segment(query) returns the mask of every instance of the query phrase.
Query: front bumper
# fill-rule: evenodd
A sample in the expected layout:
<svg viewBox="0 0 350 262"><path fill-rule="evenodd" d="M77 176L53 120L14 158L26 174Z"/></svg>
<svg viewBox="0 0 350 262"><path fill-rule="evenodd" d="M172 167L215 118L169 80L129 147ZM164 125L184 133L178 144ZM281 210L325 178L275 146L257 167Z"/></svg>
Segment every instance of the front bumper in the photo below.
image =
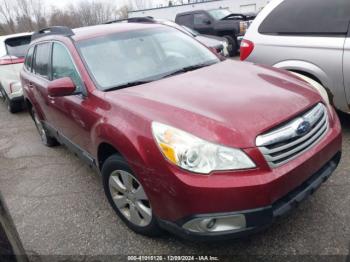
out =
<svg viewBox="0 0 350 262"><path fill-rule="evenodd" d="M226 213L219 213L196 215L173 222L159 219L160 226L169 231L183 238L193 240L220 240L243 237L255 233L264 229L271 225L275 220L287 214L301 202L314 193L320 186L324 182L328 179L337 167L341 158L341 152L338 152L334 157L302 184L286 195L269 206L251 210L246 210L238 212ZM235 216L238 215L244 215L246 222L245 228L237 230L218 232L194 232L184 229L183 226L189 221L200 218L215 218Z"/></svg>

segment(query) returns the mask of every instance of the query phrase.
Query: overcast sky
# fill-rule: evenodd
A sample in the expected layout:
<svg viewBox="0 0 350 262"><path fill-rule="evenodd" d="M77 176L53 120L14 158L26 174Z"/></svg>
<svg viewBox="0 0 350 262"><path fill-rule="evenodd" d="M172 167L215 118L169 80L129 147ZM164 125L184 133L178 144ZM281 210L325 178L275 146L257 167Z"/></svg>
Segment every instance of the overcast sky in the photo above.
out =
<svg viewBox="0 0 350 262"><path fill-rule="evenodd" d="M48 6L52 6L51 5L59 7L63 7L67 5L68 4L81 1L85 1L83 0L44 0ZM116 4L118 6L122 6L129 2L131 2L134 0L95 0L93 1L100 2L112 2ZM149 0L144 2L148 2L149 7L154 6L156 6L160 4L165 4L169 2L166 0Z"/></svg>

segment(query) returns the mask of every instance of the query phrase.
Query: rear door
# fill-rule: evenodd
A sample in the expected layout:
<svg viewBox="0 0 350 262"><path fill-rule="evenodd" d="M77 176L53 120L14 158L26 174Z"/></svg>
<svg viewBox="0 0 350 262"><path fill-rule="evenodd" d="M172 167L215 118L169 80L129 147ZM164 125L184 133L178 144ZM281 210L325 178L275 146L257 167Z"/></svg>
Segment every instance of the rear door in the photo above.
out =
<svg viewBox="0 0 350 262"><path fill-rule="evenodd" d="M51 73L50 69L51 51L52 42L44 42L46 43L41 43L36 46L34 56L32 73L28 85L34 98L39 115L41 115L43 119L47 124L52 125L53 120L52 111L50 106L52 101L49 97L47 88L50 81L50 77Z"/></svg>

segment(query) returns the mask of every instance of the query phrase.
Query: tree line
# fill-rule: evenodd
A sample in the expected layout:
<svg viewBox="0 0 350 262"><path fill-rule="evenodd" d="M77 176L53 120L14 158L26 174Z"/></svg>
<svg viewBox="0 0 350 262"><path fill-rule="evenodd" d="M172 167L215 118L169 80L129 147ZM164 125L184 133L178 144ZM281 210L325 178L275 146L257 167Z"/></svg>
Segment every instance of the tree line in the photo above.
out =
<svg viewBox="0 0 350 262"><path fill-rule="evenodd" d="M134 7L130 4L117 8L113 2L103 1L80 1L76 3L72 3L62 8L54 7L56 6L47 7L43 0L0 0L0 35L35 31L50 26L67 26L71 28L74 28L99 24L116 19L122 19L128 17L128 10ZM140 4L143 0L135 2Z"/></svg>
<svg viewBox="0 0 350 262"><path fill-rule="evenodd" d="M85 0L75 1L61 8L54 6L47 6L45 0L0 0L0 35L10 34L24 32L32 32L50 26L66 26L73 28L94 25L117 19L123 19L128 17L129 10L137 10L154 7L152 1L148 0L128 0L124 6L119 7L115 4L115 0L104 1L94 0ZM164 4L168 6L202 2L209 0L168 0L168 2L165 0Z"/></svg>

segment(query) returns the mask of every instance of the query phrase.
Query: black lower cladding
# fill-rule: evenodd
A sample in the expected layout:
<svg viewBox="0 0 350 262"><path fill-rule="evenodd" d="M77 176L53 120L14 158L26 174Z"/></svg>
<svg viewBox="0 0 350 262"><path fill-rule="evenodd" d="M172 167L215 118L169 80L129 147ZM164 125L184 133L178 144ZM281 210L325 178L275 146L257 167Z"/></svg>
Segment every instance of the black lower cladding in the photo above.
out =
<svg viewBox="0 0 350 262"><path fill-rule="evenodd" d="M177 221L176 223L168 221L162 220L159 221L160 225L165 229L183 238L191 240L221 240L244 237L260 231L268 227L277 219L287 214L301 202L307 198L317 190L323 182L324 182L330 177L337 167L341 158L341 152L339 152L317 172L302 184L282 198L277 201L270 206L252 210L247 210L239 212L196 215ZM214 232L203 233L191 232L182 228L182 226L187 222L196 218L220 217L231 216L229 215L244 214L246 218L246 228L242 230L238 231Z"/></svg>

